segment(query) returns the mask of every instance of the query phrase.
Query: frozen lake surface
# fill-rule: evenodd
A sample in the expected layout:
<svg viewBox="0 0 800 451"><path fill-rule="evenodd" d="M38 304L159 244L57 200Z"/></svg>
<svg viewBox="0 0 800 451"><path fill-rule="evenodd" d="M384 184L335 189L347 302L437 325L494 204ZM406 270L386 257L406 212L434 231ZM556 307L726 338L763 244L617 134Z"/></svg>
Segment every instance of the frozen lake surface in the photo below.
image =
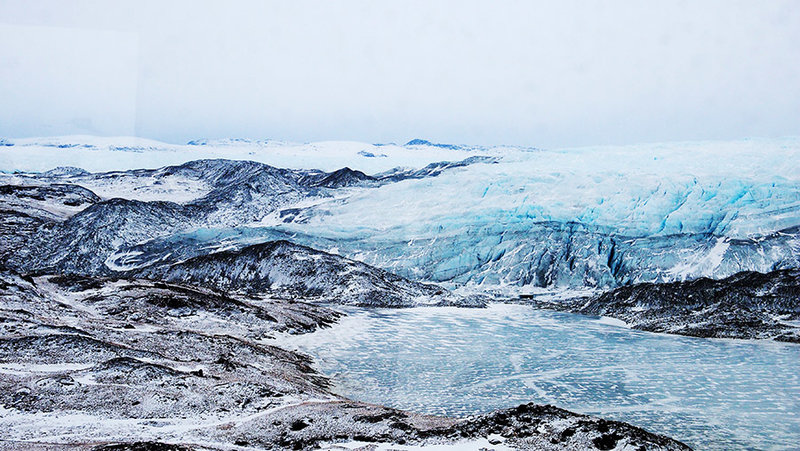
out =
<svg viewBox="0 0 800 451"><path fill-rule="evenodd" d="M547 404L630 423L680 440L698 449L795 449L800 441L800 346L773 342L698 339L641 332L614 325L613 321L556 312L538 311L525 306L497 304L485 309L438 308L347 310L348 316L333 328L289 339L291 344L315 357L319 369L333 378L339 393L355 399L431 414L465 416L529 402Z"/></svg>

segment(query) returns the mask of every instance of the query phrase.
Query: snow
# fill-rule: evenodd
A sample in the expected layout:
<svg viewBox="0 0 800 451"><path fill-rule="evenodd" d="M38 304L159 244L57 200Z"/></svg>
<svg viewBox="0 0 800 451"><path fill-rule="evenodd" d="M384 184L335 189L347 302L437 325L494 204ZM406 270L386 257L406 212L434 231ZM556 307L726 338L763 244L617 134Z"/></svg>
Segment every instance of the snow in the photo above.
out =
<svg viewBox="0 0 800 451"><path fill-rule="evenodd" d="M38 373L42 373L61 372L81 370L89 368L94 365L92 364L60 363L56 364L29 364L7 363L2 363L0 366L0 373L13 374L26 374L31 372Z"/></svg>
<svg viewBox="0 0 800 451"><path fill-rule="evenodd" d="M266 416L282 409L307 403L329 402L333 399L325 399L284 397L278 405L249 415L240 415L232 414L227 416L199 415L190 419L182 418L140 418L118 419L76 412L23 412L0 405L0 427L7 432L5 440L63 443L73 442L77 430L82 437L107 441L153 440L177 443L185 442L187 438L201 436L198 432L203 429L243 424L262 416ZM85 379L82 383L93 383Z"/></svg>
<svg viewBox="0 0 800 451"><path fill-rule="evenodd" d="M139 268L146 264L133 264L127 263L131 258L143 254L140 252L132 251L134 252L113 253L106 259L105 264L108 268L114 271L126 271Z"/></svg>
<svg viewBox="0 0 800 451"><path fill-rule="evenodd" d="M69 181L92 191L99 196L106 199L118 197L128 199L144 201L154 201L167 200L179 203L187 202L199 198L208 193L212 189L209 185L201 181L175 176L145 179L144 177L126 177L119 173L112 173L103 178L85 177L78 177Z"/></svg>
<svg viewBox="0 0 800 451"><path fill-rule="evenodd" d="M221 158L257 161L279 167L333 171L346 166L369 173L381 172L400 166L420 167L433 162L449 160L459 160L484 153L477 149L466 148L458 150L428 146L377 145L355 142L288 143L277 141L226 140L208 141L201 145L177 145L136 138L122 137L69 136L46 138L6 139L14 146L3 146L0 150L0 170L42 172L61 166L75 166L94 172L161 167L167 165L175 165L198 159ZM369 157L364 154L387 155L381 158ZM495 148L495 152L505 148Z"/></svg>
<svg viewBox="0 0 800 451"><path fill-rule="evenodd" d="M717 239L716 244L709 250L707 254L701 254L693 259L688 259L679 263L667 272L677 279L682 281L700 276L709 275L722 264L724 256L730 246L729 239L722 237Z"/></svg>
<svg viewBox="0 0 800 451"><path fill-rule="evenodd" d="M418 450L433 451L468 451L472 450L477 451L481 450L492 451L510 451L516 449L500 443L495 445L490 442L496 441L501 439L499 435L488 438L481 438L473 440L468 440L447 444L404 445L389 443L381 443L354 441L343 443L324 445L320 448L325 451L346 450L364 450L368 449L372 451L414 451Z"/></svg>
<svg viewBox="0 0 800 451"><path fill-rule="evenodd" d="M624 321L614 318L605 316L601 316L597 322L601 324L618 327L630 328L630 326Z"/></svg>

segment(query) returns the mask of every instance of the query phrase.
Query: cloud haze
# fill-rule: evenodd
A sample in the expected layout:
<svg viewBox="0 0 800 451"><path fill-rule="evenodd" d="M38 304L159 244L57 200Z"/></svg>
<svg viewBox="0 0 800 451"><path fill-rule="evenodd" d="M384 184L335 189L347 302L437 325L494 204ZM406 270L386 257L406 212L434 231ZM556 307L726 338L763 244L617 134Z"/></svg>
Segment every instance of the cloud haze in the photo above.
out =
<svg viewBox="0 0 800 451"><path fill-rule="evenodd" d="M0 137L72 134L135 135L179 143L197 137L246 137L309 141L320 140L405 141L416 136L443 142L555 146L652 141L800 135L800 18L794 1L612 1L514 2L422 1L272 2L250 1L205 2L175 1L1 1L0 13Z"/></svg>

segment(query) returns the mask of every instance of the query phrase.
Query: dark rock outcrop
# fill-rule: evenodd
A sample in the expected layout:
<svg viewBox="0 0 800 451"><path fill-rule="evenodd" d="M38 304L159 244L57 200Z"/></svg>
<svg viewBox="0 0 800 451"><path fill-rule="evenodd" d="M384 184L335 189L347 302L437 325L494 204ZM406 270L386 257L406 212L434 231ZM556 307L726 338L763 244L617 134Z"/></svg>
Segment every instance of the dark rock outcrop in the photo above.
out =
<svg viewBox="0 0 800 451"><path fill-rule="evenodd" d="M800 320L800 270L796 269L775 270L768 273L742 272L721 280L702 278L690 281L665 283L644 283L621 287L587 300L583 299L559 302L536 302L539 307L570 311L582 314L613 317L624 321L636 329L699 337L757 339L771 338L779 341L800 342L800 327L784 322Z"/></svg>

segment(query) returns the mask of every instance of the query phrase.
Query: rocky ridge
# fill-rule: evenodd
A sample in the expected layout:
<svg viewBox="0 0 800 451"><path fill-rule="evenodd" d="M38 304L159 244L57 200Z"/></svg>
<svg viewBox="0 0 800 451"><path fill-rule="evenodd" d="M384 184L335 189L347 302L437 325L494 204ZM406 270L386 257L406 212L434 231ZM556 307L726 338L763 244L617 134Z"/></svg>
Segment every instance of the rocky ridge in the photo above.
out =
<svg viewBox="0 0 800 451"><path fill-rule="evenodd" d="M707 338L770 339L781 341L800 343L800 269L785 269L767 273L743 272L721 280L702 278L689 281L665 283L644 283L621 287L590 298L577 298L554 301L541 299L532 301L537 307L597 316L606 316L622 320L632 328L647 331Z"/></svg>

